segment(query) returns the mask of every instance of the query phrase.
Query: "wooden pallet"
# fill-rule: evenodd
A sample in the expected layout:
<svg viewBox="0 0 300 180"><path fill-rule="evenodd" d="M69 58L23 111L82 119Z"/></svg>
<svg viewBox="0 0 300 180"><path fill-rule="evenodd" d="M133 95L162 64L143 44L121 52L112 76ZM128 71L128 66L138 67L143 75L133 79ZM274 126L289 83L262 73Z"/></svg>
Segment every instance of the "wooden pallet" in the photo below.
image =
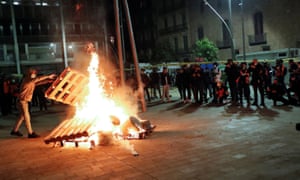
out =
<svg viewBox="0 0 300 180"><path fill-rule="evenodd" d="M87 121L86 123L84 120L78 121L72 119L70 120L65 120L63 121L54 129L52 131L48 136L44 138L44 141L46 144L60 142L62 145L64 141L72 141L76 142L77 140L75 139L80 139L84 138L88 139L91 135L94 132L91 132L91 130L92 122Z"/></svg>
<svg viewBox="0 0 300 180"><path fill-rule="evenodd" d="M88 81L88 77L81 73L73 70L70 68L66 68L58 77L47 90L46 89L45 96L46 98L60 102L71 105L74 105L80 101L86 94L88 89L87 87Z"/></svg>

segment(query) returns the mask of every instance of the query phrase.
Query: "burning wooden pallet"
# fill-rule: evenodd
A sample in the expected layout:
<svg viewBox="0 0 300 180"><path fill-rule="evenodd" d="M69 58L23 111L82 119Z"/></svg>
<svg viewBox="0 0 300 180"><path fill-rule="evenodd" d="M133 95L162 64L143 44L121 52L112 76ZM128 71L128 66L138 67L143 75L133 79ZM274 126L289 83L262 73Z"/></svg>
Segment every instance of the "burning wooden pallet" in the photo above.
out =
<svg viewBox="0 0 300 180"><path fill-rule="evenodd" d="M66 68L58 77L47 90L45 93L45 96L50 99L67 104L71 105L75 105L81 101L87 93L88 90L86 86L88 83L88 78L84 75L69 68ZM78 143L83 141L88 142L91 136L95 135L108 136L105 133L92 131L93 127L95 127L97 123L96 120L90 119L78 119L74 119L64 120L55 128L51 132L43 141L47 144L52 143L56 144L59 143L63 146L64 142L74 142L77 147ZM122 138L133 139L144 139L146 135L150 131L144 131L142 132L138 132L132 136L124 137ZM150 127L150 122L145 121L141 121L141 127L146 126ZM91 147L93 147L96 143L91 140ZM132 127L133 125L132 120L130 120ZM134 121L138 121L136 117Z"/></svg>
<svg viewBox="0 0 300 180"><path fill-rule="evenodd" d="M88 78L84 75L83 74L73 70L70 69L72 68L66 68L58 77L47 90L45 93L45 97L46 97L53 100L67 104L74 105L79 102L86 93L87 92L87 88L86 86L88 82Z"/></svg>
<svg viewBox="0 0 300 180"><path fill-rule="evenodd" d="M79 72L75 71L70 68L66 68L58 77L46 91L45 93L45 97L60 102L71 105L75 105L80 102L85 95L86 95L88 90L86 86L88 83L88 78L83 74ZM77 145L79 141L82 141L82 139L88 139L91 135L90 127L94 124L90 121L76 120L73 119L69 120L65 120L60 123L43 141L47 144L60 142L62 146L64 141L74 141Z"/></svg>
<svg viewBox="0 0 300 180"><path fill-rule="evenodd" d="M64 142L75 142L75 145L78 146L78 142L85 141L87 141L89 137L90 137L92 133L90 130L92 123L90 122L82 122L84 121L79 122L72 120L64 120L54 129L52 131L43 141L47 144L52 143L56 144L58 141L62 147ZM92 146L96 142L90 142Z"/></svg>

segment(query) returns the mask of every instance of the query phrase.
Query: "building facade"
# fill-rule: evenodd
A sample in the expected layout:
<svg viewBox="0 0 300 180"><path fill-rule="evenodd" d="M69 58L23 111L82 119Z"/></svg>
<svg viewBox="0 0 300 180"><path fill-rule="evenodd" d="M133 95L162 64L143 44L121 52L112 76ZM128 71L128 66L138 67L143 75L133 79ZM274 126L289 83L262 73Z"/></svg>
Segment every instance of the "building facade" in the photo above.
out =
<svg viewBox="0 0 300 180"><path fill-rule="evenodd" d="M193 57L192 48L196 41L205 37L215 43L219 49L219 60L225 60L232 57L234 52L234 58L239 59L246 59L257 58L265 59L273 56L267 55L276 53L279 58L281 54L283 58L298 56L298 52L300 37L298 30L300 27L298 20L300 13L297 9L300 7L300 1L296 0L285 1L277 0L211 0L204 1L200 0L161 0L155 4L159 10L157 16L157 23L158 35L157 39L160 41L169 41L177 54L178 60L189 59L192 61L197 57ZM228 30L223 22L228 25L230 32ZM233 49L230 43L233 42ZM294 52L292 48L297 48Z"/></svg>
<svg viewBox="0 0 300 180"><path fill-rule="evenodd" d="M72 0L68 1L56 0L52 1L42 0L13 0L11 1L1 1L0 10L0 69L2 73L23 73L27 67L37 67L44 72L59 72L71 63L75 52L83 48L87 42L93 42L99 50L104 51L106 46L107 38L110 27L107 26L107 16L113 10L106 7L109 1L103 0Z"/></svg>

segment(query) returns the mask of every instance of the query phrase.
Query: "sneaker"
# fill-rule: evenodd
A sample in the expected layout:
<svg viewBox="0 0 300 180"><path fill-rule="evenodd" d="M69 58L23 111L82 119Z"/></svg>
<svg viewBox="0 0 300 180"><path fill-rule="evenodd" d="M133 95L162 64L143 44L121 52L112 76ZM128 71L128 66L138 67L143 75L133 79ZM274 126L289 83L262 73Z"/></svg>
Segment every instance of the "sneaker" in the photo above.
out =
<svg viewBox="0 0 300 180"><path fill-rule="evenodd" d="M34 132L30 134L28 134L28 138L37 138L41 136L39 135Z"/></svg>
<svg viewBox="0 0 300 180"><path fill-rule="evenodd" d="M10 134L11 135L15 136L19 136L20 137L24 135L21 133L22 132L12 130Z"/></svg>

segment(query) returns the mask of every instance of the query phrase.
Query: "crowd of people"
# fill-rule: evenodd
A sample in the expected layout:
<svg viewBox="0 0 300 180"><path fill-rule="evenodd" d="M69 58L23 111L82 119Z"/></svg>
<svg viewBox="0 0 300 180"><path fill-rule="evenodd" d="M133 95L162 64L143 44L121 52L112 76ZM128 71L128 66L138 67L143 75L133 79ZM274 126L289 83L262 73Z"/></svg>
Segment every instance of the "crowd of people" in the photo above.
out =
<svg viewBox="0 0 300 180"><path fill-rule="evenodd" d="M181 100L184 104L193 102L201 105L205 103L222 104L229 102L233 105L240 106L249 105L261 106L265 106L265 98L271 99L276 107L279 100L284 105L300 105L300 62L295 63L292 59L288 61L288 67L285 66L282 59L277 59L274 66L267 63L262 63L255 59L249 64L245 62L240 63L229 58L223 70L221 70L218 63L214 62L212 68L202 66L198 64L184 65L177 69L174 75L170 74L167 67L163 67L162 72L159 72L157 68L153 68L150 73L146 73L145 69L141 69L141 78L144 88L146 99L150 102L154 99L159 99L163 102L170 102L170 87L174 85L177 89ZM31 68L20 83L7 76L1 76L0 81L1 115L5 116L12 112L12 109L19 107L20 115L10 135L22 136L18 129L24 120L28 131L28 138L40 137L31 129L30 118L30 104L36 105L39 104L40 110L47 109L47 100L44 95L46 87L41 85L51 83L56 75L52 74L47 76L37 76L37 71Z"/></svg>
<svg viewBox="0 0 300 180"><path fill-rule="evenodd" d="M281 101L283 105L299 105L300 83L300 62L295 62L292 59L288 61L288 65L285 67L283 60L278 58L273 66L266 62L260 62L256 59L253 59L251 63L233 61L232 59L228 59L224 69L222 71L217 62L213 63L213 68L206 67L196 64L184 65L177 69L174 78L175 83L174 84L178 90L182 103L189 103L191 102L201 104L205 103L222 104L229 102L234 105L241 106L246 105L265 106L265 98L271 99L275 107L278 101ZM151 72L147 74L143 68L141 74L141 75L144 86L145 93L149 102L153 99L159 98L163 101L170 101L169 89L172 84L172 77L165 66L160 74L157 70L157 68L153 68Z"/></svg>

